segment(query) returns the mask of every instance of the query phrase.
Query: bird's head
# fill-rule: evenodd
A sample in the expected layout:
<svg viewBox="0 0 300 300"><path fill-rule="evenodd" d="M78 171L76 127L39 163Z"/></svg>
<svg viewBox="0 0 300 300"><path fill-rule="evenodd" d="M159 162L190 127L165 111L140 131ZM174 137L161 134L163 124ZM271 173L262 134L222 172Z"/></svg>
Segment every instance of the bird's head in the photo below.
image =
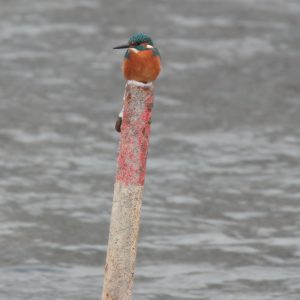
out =
<svg viewBox="0 0 300 300"><path fill-rule="evenodd" d="M152 48L154 47L152 39L147 35L143 33L135 33L137 34L133 34L129 39L127 44L115 47L112 49L136 48L134 49L138 50L143 50L148 48Z"/></svg>

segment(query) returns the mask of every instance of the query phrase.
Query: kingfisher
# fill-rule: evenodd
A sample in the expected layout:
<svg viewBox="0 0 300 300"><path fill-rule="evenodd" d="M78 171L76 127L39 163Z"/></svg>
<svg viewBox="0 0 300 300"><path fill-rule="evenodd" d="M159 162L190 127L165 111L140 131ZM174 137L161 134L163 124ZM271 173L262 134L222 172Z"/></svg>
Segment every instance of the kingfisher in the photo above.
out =
<svg viewBox="0 0 300 300"><path fill-rule="evenodd" d="M160 54L158 50L154 45L152 39L147 35L143 33L137 33L132 35L129 39L128 43L124 45L115 47L112 49L127 49L123 62L122 66L123 74L126 80L133 80L138 81L144 83L148 83L156 80L160 72L161 67L160 58Z"/></svg>
<svg viewBox="0 0 300 300"><path fill-rule="evenodd" d="M160 54L157 48L155 47L151 37L143 33L134 33L129 39L127 44L115 47L112 49L127 49L124 58L122 66L123 75L126 80L134 80L139 82L146 83L152 82L156 80L160 72L161 68L161 61ZM119 132L121 131L122 117L122 110L116 122L115 129Z"/></svg>

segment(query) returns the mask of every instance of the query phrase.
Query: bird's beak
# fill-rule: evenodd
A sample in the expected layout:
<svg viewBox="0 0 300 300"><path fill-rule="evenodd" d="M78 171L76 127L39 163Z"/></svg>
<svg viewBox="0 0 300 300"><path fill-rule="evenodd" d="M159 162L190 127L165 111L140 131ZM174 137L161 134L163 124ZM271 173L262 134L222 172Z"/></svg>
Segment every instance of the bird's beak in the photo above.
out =
<svg viewBox="0 0 300 300"><path fill-rule="evenodd" d="M123 45L112 48L114 49L123 49L131 47L127 44L125 45Z"/></svg>

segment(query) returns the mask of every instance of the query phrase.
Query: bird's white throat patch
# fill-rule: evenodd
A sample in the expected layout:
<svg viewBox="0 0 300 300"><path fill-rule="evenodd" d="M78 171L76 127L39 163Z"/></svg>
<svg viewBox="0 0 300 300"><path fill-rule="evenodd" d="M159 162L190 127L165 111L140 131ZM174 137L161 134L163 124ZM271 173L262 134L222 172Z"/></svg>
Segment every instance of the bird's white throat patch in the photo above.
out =
<svg viewBox="0 0 300 300"><path fill-rule="evenodd" d="M140 51L134 48L130 48L130 51L134 51L132 52L137 53Z"/></svg>

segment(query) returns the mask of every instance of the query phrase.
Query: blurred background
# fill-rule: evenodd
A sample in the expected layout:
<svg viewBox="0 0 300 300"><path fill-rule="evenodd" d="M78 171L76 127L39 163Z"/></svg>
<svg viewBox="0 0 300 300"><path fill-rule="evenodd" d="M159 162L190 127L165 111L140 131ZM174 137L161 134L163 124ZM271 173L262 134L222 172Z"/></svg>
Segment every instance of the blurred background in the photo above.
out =
<svg viewBox="0 0 300 300"><path fill-rule="evenodd" d="M299 134L300 118L300 2L296 0L165 0L158 1L116 0L0 0L0 292L0 300L47 300L100 300L107 241L119 136L114 130L115 119L121 108L124 84L120 68L124 51L112 51L111 47L124 43L132 33L141 31L150 35L161 52L164 70L156 84L156 101L153 115L152 132L144 199L133 300L178 300L182 299L213 300L250 300L299 299L300 287L300 138Z"/></svg>

